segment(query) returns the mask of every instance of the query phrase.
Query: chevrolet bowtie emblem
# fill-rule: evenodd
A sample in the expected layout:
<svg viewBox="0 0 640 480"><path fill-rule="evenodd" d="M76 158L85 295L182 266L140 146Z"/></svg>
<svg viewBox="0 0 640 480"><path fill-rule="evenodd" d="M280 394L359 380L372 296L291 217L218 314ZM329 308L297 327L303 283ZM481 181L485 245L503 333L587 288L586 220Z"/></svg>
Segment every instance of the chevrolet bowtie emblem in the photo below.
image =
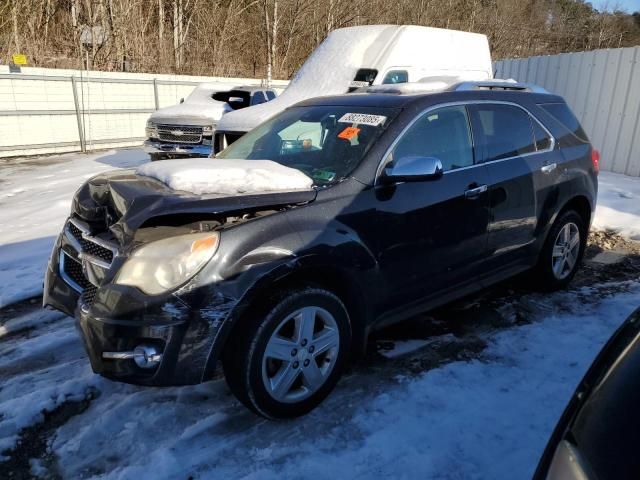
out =
<svg viewBox="0 0 640 480"><path fill-rule="evenodd" d="M180 130L171 130L171 132L170 132L172 135L179 136L183 135L183 132Z"/></svg>

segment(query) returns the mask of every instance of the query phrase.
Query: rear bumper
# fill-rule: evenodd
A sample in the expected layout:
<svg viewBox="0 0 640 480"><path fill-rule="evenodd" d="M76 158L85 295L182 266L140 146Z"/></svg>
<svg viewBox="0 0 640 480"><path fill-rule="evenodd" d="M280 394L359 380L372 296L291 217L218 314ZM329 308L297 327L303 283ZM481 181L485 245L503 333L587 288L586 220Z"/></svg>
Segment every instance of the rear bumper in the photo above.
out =
<svg viewBox="0 0 640 480"><path fill-rule="evenodd" d="M146 140L143 145L145 151L150 154L161 154L163 153L174 156L196 156L209 157L212 151L212 146L199 144L193 145L185 144L169 143L151 140Z"/></svg>

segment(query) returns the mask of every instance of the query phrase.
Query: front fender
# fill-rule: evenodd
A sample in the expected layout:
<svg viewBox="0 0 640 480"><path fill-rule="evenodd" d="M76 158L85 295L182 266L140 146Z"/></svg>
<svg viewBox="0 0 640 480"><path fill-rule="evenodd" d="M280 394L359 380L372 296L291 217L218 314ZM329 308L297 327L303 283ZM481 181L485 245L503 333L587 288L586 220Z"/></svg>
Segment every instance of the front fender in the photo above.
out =
<svg viewBox="0 0 640 480"><path fill-rule="evenodd" d="M339 288L334 283L340 282L340 289L348 293L349 298L343 300L351 312L357 309L358 325L365 326L373 315L373 308L361 289L361 285L366 284L368 293L376 291L379 280L377 261L370 250L345 228L337 229L329 228L316 232L311 243L303 241L303 246L298 249L286 248L282 246L261 246L247 252L229 265L225 272L228 276L222 289L239 300L221 327L212 345L204 372L203 381L213 377L216 365L234 328L250 307L269 298L279 288L285 286L302 286L305 282L318 284L330 289ZM354 332L356 341L360 341L358 332L364 328ZM237 297L230 292L242 292ZM306 237L311 233L307 230Z"/></svg>

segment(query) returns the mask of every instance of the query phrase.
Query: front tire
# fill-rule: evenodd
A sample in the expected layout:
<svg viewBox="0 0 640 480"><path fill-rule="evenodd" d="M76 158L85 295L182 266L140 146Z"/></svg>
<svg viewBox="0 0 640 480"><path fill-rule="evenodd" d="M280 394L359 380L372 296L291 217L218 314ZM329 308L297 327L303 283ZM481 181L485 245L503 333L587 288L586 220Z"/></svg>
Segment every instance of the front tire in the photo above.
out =
<svg viewBox="0 0 640 480"><path fill-rule="evenodd" d="M551 228L541 252L536 270L539 285L543 290L550 291L565 288L575 276L583 257L588 231L583 219L576 211L570 210L560 215Z"/></svg>
<svg viewBox="0 0 640 480"><path fill-rule="evenodd" d="M351 340L351 332L348 313L340 299L331 292L317 288L286 291L261 314L256 310L231 340L223 358L225 378L232 392L243 404L256 413L267 418L290 418L304 415L321 403L336 385L346 364Z"/></svg>

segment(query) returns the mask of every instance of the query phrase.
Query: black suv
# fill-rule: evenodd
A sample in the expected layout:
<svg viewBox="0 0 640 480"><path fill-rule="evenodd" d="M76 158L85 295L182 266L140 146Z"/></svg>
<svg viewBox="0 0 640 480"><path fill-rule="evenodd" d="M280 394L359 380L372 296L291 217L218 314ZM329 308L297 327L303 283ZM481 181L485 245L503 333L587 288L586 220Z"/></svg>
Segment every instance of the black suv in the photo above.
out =
<svg viewBox="0 0 640 480"><path fill-rule="evenodd" d="M285 110L232 144L215 159L269 160L306 173L314 187L302 190L244 195L200 195L173 190L157 179L126 170L102 174L87 181L75 195L71 215L54 248L45 282L44 304L76 316L94 371L112 379L146 385L196 384L212 378L217 361L221 359L228 385L241 402L257 413L272 418L302 415L320 403L335 386L349 358L362 355L371 330L409 317L528 270L539 288L552 289L566 287L575 273L583 253L597 194L598 155L562 98L531 87L488 83L456 85L449 90L431 94L365 93L310 99Z"/></svg>

